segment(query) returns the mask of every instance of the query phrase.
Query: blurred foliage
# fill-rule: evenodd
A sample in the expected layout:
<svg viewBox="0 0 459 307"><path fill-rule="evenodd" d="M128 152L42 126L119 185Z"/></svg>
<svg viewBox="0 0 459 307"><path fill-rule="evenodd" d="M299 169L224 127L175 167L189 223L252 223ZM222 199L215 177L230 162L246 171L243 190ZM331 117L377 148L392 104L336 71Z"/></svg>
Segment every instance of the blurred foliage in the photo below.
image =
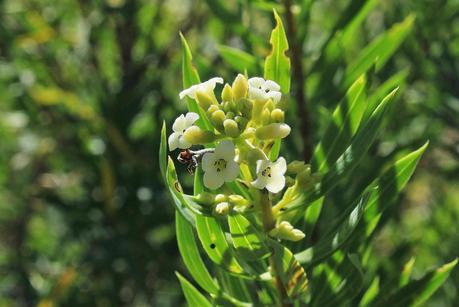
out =
<svg viewBox="0 0 459 307"><path fill-rule="evenodd" d="M0 241L0 306L94 305L98 306L141 305L171 306L184 301L173 270L182 271L175 240L174 210L161 182L157 160L160 126L163 119L170 122L177 112L186 110L176 95L181 88L181 52L179 30L187 37L203 80L217 74L230 79L241 66L236 64L245 61L251 68L250 74L261 74L262 65L256 61L269 53L267 38L272 27L271 9L276 7L281 17L286 13L281 2L271 1L93 0L2 0L0 4ZM383 65L375 65L372 84L378 84L406 68L407 80L396 113L382 139L373 148L370 166L379 165L378 173L402 148L414 149L430 138L431 144L405 194L383 219L371 251L373 267L377 268L381 286L393 281L411 257L415 258L413 275L451 260L458 255L459 231L457 221L459 217L459 76L459 2L454 0L384 1L358 1L304 0L294 2L293 13L299 12L298 39L303 47L307 101L310 107L314 145L322 134L331 113L347 85L340 81L348 73L346 69L363 46L399 21L413 22L412 31L396 54ZM336 36L363 5L369 10L352 37L352 48L341 55L324 53L323 47ZM457 268L427 306L453 306L459 299L459 274ZM302 150L301 134L296 132L285 155L297 156ZM326 79L317 79L314 72L324 63L333 63ZM290 122L302 123L289 112ZM326 91L316 92L317 84Z"/></svg>

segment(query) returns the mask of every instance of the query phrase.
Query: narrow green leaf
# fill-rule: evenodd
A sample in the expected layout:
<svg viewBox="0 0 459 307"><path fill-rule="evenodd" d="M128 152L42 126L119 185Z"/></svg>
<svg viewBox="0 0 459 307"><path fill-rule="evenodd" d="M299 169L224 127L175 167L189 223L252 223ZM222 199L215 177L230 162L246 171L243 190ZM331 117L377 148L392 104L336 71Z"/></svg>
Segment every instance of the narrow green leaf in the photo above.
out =
<svg viewBox="0 0 459 307"><path fill-rule="evenodd" d="M414 266L415 260L415 259L413 256L404 266L400 277L399 286L402 287L406 285L410 280L411 274Z"/></svg>
<svg viewBox="0 0 459 307"><path fill-rule="evenodd" d="M196 69L193 64L192 59L193 59L191 51L187 42L184 36L180 33L183 51L182 56L182 77L184 90L192 86L201 82L199 75ZM205 113L198 105L196 101L185 96L185 100L187 104L189 111L199 114L200 118L197 120L196 125L204 129L209 130L213 130L212 126Z"/></svg>
<svg viewBox="0 0 459 307"><path fill-rule="evenodd" d="M279 155L280 150L282 142L282 140L280 139L276 139L273 144L271 149L269 152L269 157L270 161L276 161Z"/></svg>
<svg viewBox="0 0 459 307"><path fill-rule="evenodd" d="M368 288L365 292L359 304L359 307L373 306L372 305L379 292L380 286L380 281L379 276L376 276L373 280Z"/></svg>
<svg viewBox="0 0 459 307"><path fill-rule="evenodd" d="M225 62L234 69L239 72L242 72L246 70L250 74L254 74L258 70L256 57L246 52L239 49L234 48L227 46L220 45L218 48L220 54Z"/></svg>
<svg viewBox="0 0 459 307"><path fill-rule="evenodd" d="M382 127L385 117L387 111L394 99L397 89L388 94L372 114L367 122L359 128L349 147L346 150L337 160L327 173L323 177L320 183L303 193L291 202L284 212L295 210L308 206L313 201L321 197L340 182L351 171L357 166L376 138Z"/></svg>
<svg viewBox="0 0 459 307"><path fill-rule="evenodd" d="M205 307L212 307L213 305L188 281L183 277L180 273L176 272L176 276L177 276L180 282L185 298L187 302L190 307L200 306Z"/></svg>
<svg viewBox="0 0 459 307"><path fill-rule="evenodd" d="M286 52L289 48L286 34L283 26L282 21L276 11L274 9L274 16L276 21L276 25L271 34L270 43L272 47L271 53L266 58L264 68L264 79L271 80L277 82L280 86L283 93L290 93L290 59L287 57Z"/></svg>
<svg viewBox="0 0 459 307"><path fill-rule="evenodd" d="M315 282L312 286L311 293L312 300L310 306L324 307L343 306L348 306L351 300L356 296L357 296L363 284L363 275L360 268L360 262L357 255L345 255L341 253L336 253L328 262L315 267L313 273Z"/></svg>
<svg viewBox="0 0 459 307"><path fill-rule="evenodd" d="M220 224L213 216L196 216L196 227L198 235L203 247L210 259L214 262L220 265L229 271L240 275L244 271L233 255Z"/></svg>
<svg viewBox="0 0 459 307"><path fill-rule="evenodd" d="M203 177L203 173L201 168L199 167L197 168L196 168L194 176L194 183L193 187L194 191L193 190L195 196L203 192L204 190Z"/></svg>
<svg viewBox="0 0 459 307"><path fill-rule="evenodd" d="M355 205L350 213L338 218L335 223L330 226L330 231L321 238L320 238L316 244L300 253L295 254L295 258L301 263L311 266L332 254L347 241L355 230L364 212L364 209L370 197L370 193L366 193ZM373 193L377 193L374 190Z"/></svg>
<svg viewBox="0 0 459 307"><path fill-rule="evenodd" d="M345 96L333 113L332 119L327 128L323 137L314 152L311 164L313 168L318 171L326 171L329 165L332 165L349 144L353 136L357 130L366 107L365 94L365 90L366 80L363 74L349 89Z"/></svg>
<svg viewBox="0 0 459 307"><path fill-rule="evenodd" d="M363 49L358 57L352 63L348 65L345 73L344 84L347 85L351 84L356 78L367 71L374 64L376 71L379 71L398 48L410 32L412 28L415 19L414 15L409 15L405 20L400 23L396 24L390 29L379 36L370 43L367 47Z"/></svg>
<svg viewBox="0 0 459 307"><path fill-rule="evenodd" d="M178 247L183 261L186 267L195 281L205 290L210 293L216 295L219 291L218 287L205 266L199 252L194 235L192 226L182 215L177 213L176 216L176 231Z"/></svg>
<svg viewBox="0 0 459 307"><path fill-rule="evenodd" d="M167 172L166 174L167 166L167 146L166 129L166 125L164 121L163 122L161 132L161 137L159 151L159 166L161 174L162 178L163 176L163 180L166 184L167 178Z"/></svg>
<svg viewBox="0 0 459 307"><path fill-rule="evenodd" d="M174 164L170 156L168 160L167 174L166 179L167 187L173 200L173 202L176 208L191 224L195 225L195 215L201 215L204 209L196 203L191 202L184 196L182 188L178 180Z"/></svg>
<svg viewBox="0 0 459 307"><path fill-rule="evenodd" d="M260 235L250 222L250 221L240 214L237 214L228 216L228 221L233 242L237 252L243 259L250 261L261 259L269 256L270 252L262 240Z"/></svg>
<svg viewBox="0 0 459 307"><path fill-rule="evenodd" d="M283 284L287 291L288 296L291 298L302 296L304 295L308 288L308 279L306 273L303 268L300 264L296 259L291 251L275 241L271 240L269 244L273 247L273 256L274 264L272 263L270 265L276 265L277 271L280 273L279 276Z"/></svg>
<svg viewBox="0 0 459 307"><path fill-rule="evenodd" d="M414 306L419 306L428 300L432 295L445 281L448 277L452 269L456 266L458 259L456 258L453 262L448 263L437 269L426 274L425 276L418 280L410 282L406 285L391 295L386 295L376 306L391 306L395 307Z"/></svg>

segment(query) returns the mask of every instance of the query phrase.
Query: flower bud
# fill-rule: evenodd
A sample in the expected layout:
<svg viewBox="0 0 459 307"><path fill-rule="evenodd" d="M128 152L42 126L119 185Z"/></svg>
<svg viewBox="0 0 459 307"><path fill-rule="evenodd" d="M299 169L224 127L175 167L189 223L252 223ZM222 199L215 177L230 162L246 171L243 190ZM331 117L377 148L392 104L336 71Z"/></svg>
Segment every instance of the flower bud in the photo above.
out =
<svg viewBox="0 0 459 307"><path fill-rule="evenodd" d="M287 173L290 174L298 174L301 172L309 169L310 172L310 166L304 163L306 162L302 161L295 160L295 161L290 162L287 167Z"/></svg>
<svg viewBox="0 0 459 307"><path fill-rule="evenodd" d="M248 88L248 82L245 76L241 74L238 74L232 85L233 98L234 100L238 100L247 96Z"/></svg>
<svg viewBox="0 0 459 307"><path fill-rule="evenodd" d="M262 140L281 138L284 138L289 135L291 129L287 124L279 123L274 123L261 127L256 130L256 137L257 137Z"/></svg>
<svg viewBox="0 0 459 307"><path fill-rule="evenodd" d="M240 116L236 116L234 119L238 125L238 126L242 132L243 131L244 131L248 123L248 119L244 117Z"/></svg>
<svg viewBox="0 0 459 307"><path fill-rule="evenodd" d="M265 104L264 108L269 110L271 112L273 109L274 111L275 105L272 99L269 99Z"/></svg>
<svg viewBox="0 0 459 307"><path fill-rule="evenodd" d="M207 109L206 113L209 118L212 114L214 112L218 110L219 110L219 106L214 104L212 105Z"/></svg>
<svg viewBox="0 0 459 307"><path fill-rule="evenodd" d="M254 100L253 102L252 115L252 119L257 122L259 122L264 109L264 105L266 104L266 100Z"/></svg>
<svg viewBox="0 0 459 307"><path fill-rule="evenodd" d="M229 111L227 112L226 113L226 118L228 119L232 119L236 116L235 115L233 112Z"/></svg>
<svg viewBox="0 0 459 307"><path fill-rule="evenodd" d="M309 166L308 168L302 171L297 175L296 179L300 188L307 190L314 185L319 181L320 181L320 176L317 174L311 174L311 170Z"/></svg>
<svg viewBox="0 0 459 307"><path fill-rule="evenodd" d="M266 156L263 151L259 148L258 147L254 147L249 150L247 154L247 158L249 166L253 166L255 169L258 160L266 160Z"/></svg>
<svg viewBox="0 0 459 307"><path fill-rule="evenodd" d="M225 113L221 110L217 110L210 115L210 119L212 123L216 128L220 130L223 129L223 123L225 119Z"/></svg>
<svg viewBox="0 0 459 307"><path fill-rule="evenodd" d="M216 213L222 215L227 215L229 212L230 208L230 204L227 202L221 202L216 205L215 210Z"/></svg>
<svg viewBox="0 0 459 307"><path fill-rule="evenodd" d="M280 109L276 108L271 113L271 118L272 122L275 122L280 123L284 122L285 117L284 113L285 112Z"/></svg>
<svg viewBox="0 0 459 307"><path fill-rule="evenodd" d="M273 237L285 240L294 241L298 241L304 238L306 236L305 235L302 231L298 229L294 229L292 225L288 222L287 221L283 221L277 225L276 226L276 227L269 232L269 235Z"/></svg>
<svg viewBox="0 0 459 307"><path fill-rule="evenodd" d="M199 92L196 92L196 99L198 104L202 109L207 110L211 105L215 103L212 99L207 93L201 91L197 91Z"/></svg>
<svg viewBox="0 0 459 307"><path fill-rule="evenodd" d="M225 85L222 91L222 101L233 101L233 95L231 87L229 84L225 84Z"/></svg>
<svg viewBox="0 0 459 307"><path fill-rule="evenodd" d="M262 125L266 125L270 123L271 119L270 112L268 109L264 109L261 116L261 123Z"/></svg>
<svg viewBox="0 0 459 307"><path fill-rule="evenodd" d="M203 130L196 126L192 126L185 131L183 135L186 141L192 144L203 144L210 143L216 140L216 136L213 132L209 131Z"/></svg>
<svg viewBox="0 0 459 307"><path fill-rule="evenodd" d="M215 195L207 192L202 192L195 197L196 202L203 205L213 205L215 201Z"/></svg>
<svg viewBox="0 0 459 307"><path fill-rule="evenodd" d="M237 194L233 195L229 195L228 199L230 203L231 203L237 206L247 206L249 203L249 201L242 196L240 195L236 195Z"/></svg>
<svg viewBox="0 0 459 307"><path fill-rule="evenodd" d="M217 194L215 197L215 202L217 203L226 202L228 198L227 195L223 194Z"/></svg>
<svg viewBox="0 0 459 307"><path fill-rule="evenodd" d="M224 130L226 135L234 138L239 136L240 132L240 131L236 122L232 119L227 119L223 122Z"/></svg>
<svg viewBox="0 0 459 307"><path fill-rule="evenodd" d="M253 106L253 101L252 101L248 99L244 98L239 100L238 99L237 103L239 110L243 116L247 118L251 118Z"/></svg>

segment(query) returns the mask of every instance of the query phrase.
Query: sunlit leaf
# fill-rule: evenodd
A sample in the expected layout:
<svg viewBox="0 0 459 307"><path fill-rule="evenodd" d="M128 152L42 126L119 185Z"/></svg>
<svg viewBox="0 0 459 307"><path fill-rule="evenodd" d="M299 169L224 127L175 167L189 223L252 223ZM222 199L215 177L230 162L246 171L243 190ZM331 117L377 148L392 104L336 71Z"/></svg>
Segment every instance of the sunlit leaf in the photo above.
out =
<svg viewBox="0 0 459 307"><path fill-rule="evenodd" d="M242 50L226 46L220 45L218 49L222 57L227 64L237 71L242 72L246 71L250 74L254 74L258 70L256 57Z"/></svg>
<svg viewBox="0 0 459 307"><path fill-rule="evenodd" d="M266 58L264 68L264 78L268 80L273 80L279 84L283 93L289 93L290 89L290 60L285 54L289 47L286 34L281 20L276 11L274 9L274 16L276 21L276 25L271 34L270 42L272 46L271 53Z"/></svg>
<svg viewBox="0 0 459 307"><path fill-rule="evenodd" d="M187 302L190 307L195 306L212 307L213 305L188 281L180 274L176 271L176 276L177 276L179 280L184 294Z"/></svg>

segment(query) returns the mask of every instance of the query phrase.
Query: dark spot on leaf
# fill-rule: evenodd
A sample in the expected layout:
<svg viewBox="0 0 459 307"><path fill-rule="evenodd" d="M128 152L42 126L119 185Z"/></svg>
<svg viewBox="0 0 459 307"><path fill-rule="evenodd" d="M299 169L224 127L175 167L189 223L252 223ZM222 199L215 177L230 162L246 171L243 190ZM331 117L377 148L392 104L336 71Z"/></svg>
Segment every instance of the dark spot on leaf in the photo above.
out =
<svg viewBox="0 0 459 307"><path fill-rule="evenodd" d="M281 208L280 211L285 211L286 209L285 208Z"/></svg>
<svg viewBox="0 0 459 307"><path fill-rule="evenodd" d="M213 243L211 245L210 243L210 248L213 249L217 246Z"/></svg>
<svg viewBox="0 0 459 307"><path fill-rule="evenodd" d="M179 182L177 181L175 181L174 184L175 189L180 193L182 193L182 189Z"/></svg>

